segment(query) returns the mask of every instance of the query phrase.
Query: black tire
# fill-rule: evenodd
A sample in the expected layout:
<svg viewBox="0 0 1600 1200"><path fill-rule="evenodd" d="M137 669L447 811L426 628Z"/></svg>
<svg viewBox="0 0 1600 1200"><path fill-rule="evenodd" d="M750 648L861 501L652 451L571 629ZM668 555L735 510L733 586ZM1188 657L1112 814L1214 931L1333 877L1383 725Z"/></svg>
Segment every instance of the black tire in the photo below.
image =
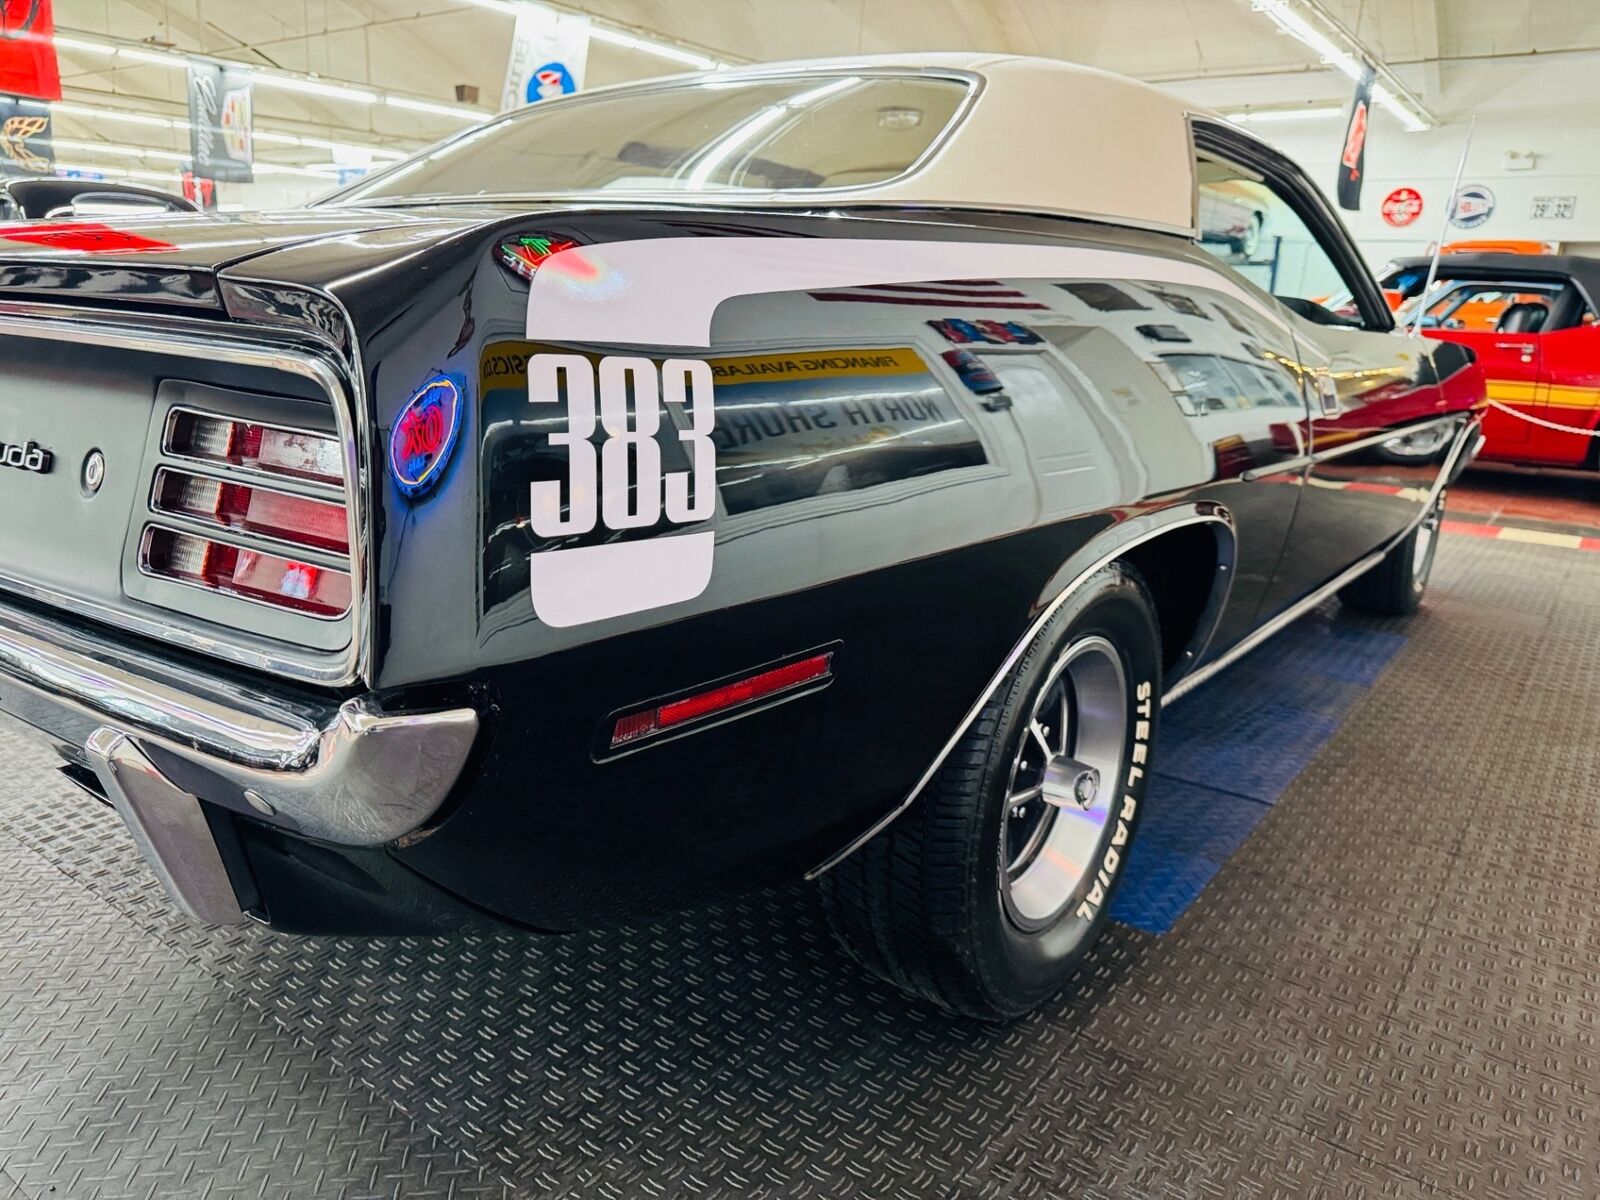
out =
<svg viewBox="0 0 1600 1200"><path fill-rule="evenodd" d="M829 922L847 953L870 971L901 988L953 1011L982 1019L1014 1019L1045 1001L1073 975L1101 931L1142 812L1151 751L1157 735L1161 689L1160 643L1154 606L1139 575L1129 567L1113 564L1087 580L1041 630L914 805L879 836L821 878L821 893ZM1082 671L1109 681L1119 667L1125 700L1120 738L1116 719L1079 713L1063 691L1059 763L1080 759L1095 728L1104 764L1092 803L1081 804L1093 819L1061 826L1062 836L1084 837L1083 828L1097 828L1093 852L1081 858L1092 865L1053 914L1040 910L1031 921L1016 908L1021 894L1006 861L1017 815L1027 811L1010 791L1029 752L1022 743L1036 721L1035 705L1052 699ZM1066 808L1040 805L1044 841L1055 838L1055 816Z"/></svg>
<svg viewBox="0 0 1600 1200"><path fill-rule="evenodd" d="M1341 602L1359 611L1388 615L1410 615L1419 609L1430 577L1437 549L1444 505L1444 495L1443 490L1417 527L1391 549L1379 564L1340 590Z"/></svg>

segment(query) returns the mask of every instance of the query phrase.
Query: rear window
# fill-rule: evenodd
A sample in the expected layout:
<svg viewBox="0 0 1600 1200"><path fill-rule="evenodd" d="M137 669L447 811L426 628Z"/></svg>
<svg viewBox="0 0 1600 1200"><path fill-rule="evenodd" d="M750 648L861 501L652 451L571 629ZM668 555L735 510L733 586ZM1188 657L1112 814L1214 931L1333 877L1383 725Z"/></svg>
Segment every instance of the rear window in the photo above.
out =
<svg viewBox="0 0 1600 1200"><path fill-rule="evenodd" d="M847 188L884 182L910 170L952 121L969 88L964 81L943 77L809 74L803 77L664 85L538 104L467 133L338 194L334 203L349 204L423 196L461 197L598 191L693 193Z"/></svg>

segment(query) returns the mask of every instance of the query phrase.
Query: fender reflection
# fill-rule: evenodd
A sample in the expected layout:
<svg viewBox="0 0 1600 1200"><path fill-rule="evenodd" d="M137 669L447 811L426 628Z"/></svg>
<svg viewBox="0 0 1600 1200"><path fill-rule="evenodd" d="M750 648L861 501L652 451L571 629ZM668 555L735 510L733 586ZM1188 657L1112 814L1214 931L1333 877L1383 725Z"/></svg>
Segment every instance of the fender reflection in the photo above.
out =
<svg viewBox="0 0 1600 1200"><path fill-rule="evenodd" d="M638 239L564 250L550 255L529 284L527 335L540 341L709 347L713 315L723 302L740 296L979 276L1046 280L1059 277L1141 280L1200 287L1228 295L1280 329L1287 329L1280 315L1247 290L1199 263L1145 253L1085 247L997 242L929 242L870 239L729 237Z"/></svg>

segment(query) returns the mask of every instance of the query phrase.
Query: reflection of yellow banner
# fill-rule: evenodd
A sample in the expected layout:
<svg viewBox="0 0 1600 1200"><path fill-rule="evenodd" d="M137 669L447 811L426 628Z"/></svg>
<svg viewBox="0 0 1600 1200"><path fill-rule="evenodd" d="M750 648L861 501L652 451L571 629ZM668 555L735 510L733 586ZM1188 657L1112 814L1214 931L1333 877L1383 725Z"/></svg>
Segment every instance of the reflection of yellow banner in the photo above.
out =
<svg viewBox="0 0 1600 1200"><path fill-rule="evenodd" d="M823 379L845 377L927 375L929 368L920 355L910 347L891 348L849 348L708 359L718 386L767 381L781 382L808 378ZM503 341L484 346L480 360L481 391L497 388L526 388L527 360L534 354L546 352L575 353L568 349L524 341ZM600 354L584 353L591 361L598 362Z"/></svg>
<svg viewBox="0 0 1600 1200"><path fill-rule="evenodd" d="M928 369L921 357L911 348L867 349L857 348L718 358L709 359L717 384L738 384L762 381L788 381L794 379L926 374Z"/></svg>

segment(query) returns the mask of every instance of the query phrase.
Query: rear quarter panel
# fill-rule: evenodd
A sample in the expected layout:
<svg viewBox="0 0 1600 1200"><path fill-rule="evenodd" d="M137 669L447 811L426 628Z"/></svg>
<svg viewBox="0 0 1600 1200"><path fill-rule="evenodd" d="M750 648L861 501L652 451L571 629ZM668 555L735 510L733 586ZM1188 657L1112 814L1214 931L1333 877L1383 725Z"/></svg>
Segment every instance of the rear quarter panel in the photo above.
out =
<svg viewBox="0 0 1600 1200"><path fill-rule="evenodd" d="M1291 458L1306 441L1306 414L1291 364L1262 348L1291 345L1285 327L1243 302L1219 272L1216 288L1160 283L1167 262L1210 264L1205 256L1170 237L1097 231L1063 222L962 226L719 214L714 227L696 217L545 215L507 224L429 272L400 315L377 320L396 281L366 278L340 296L356 319L380 441L413 391L441 372L464 382L470 401L459 449L440 487L424 500L405 499L388 479L373 480L380 497L381 686L419 691L470 685L488 699L490 734L479 769L435 830L396 852L412 867L500 914L548 929L601 924L705 894L793 877L822 860L903 799L1088 548L1114 545L1121 526L1208 503L1249 512L1256 585L1264 589L1294 508L1297 480L1247 483L1249 468ZM704 358L714 370L718 497L714 515L694 528L715 533L715 565L703 592L676 604L560 627L537 615L532 589L550 553L683 535L669 526L544 537L530 525L530 486L568 478L571 457L549 439L567 428L565 407L529 399L529 358L549 351L603 358ZM1152 279L941 278L744 296L717 309L708 347L550 343L526 328L528 286L493 262L499 238L517 232L568 237L594 246L631 237L813 237L1116 248L1143 255ZM616 712L820 647L836 648L835 677L824 690L631 753L609 756L604 734ZM1248 374L1239 394L1198 406L1162 355L1174 348L1282 371L1287 387ZM683 468L683 411L663 405L662 465ZM1224 619L1244 633L1261 593L1244 587ZM1002 388L975 392L963 354L976 356Z"/></svg>

